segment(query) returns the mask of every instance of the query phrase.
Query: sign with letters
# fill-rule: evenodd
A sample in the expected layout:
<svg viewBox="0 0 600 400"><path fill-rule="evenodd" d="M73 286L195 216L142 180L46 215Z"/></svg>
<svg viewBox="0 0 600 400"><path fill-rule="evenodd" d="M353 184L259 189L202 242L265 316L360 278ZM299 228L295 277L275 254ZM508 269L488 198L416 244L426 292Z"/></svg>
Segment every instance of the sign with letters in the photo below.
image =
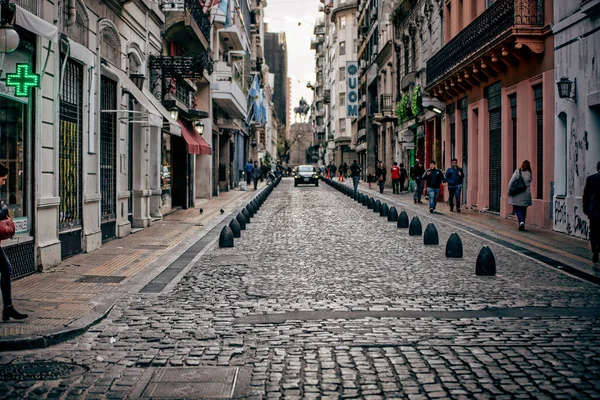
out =
<svg viewBox="0 0 600 400"><path fill-rule="evenodd" d="M346 117L350 119L357 119L359 115L358 110L358 86L359 82L358 69L358 61L348 61L346 64L346 101L347 113Z"/></svg>

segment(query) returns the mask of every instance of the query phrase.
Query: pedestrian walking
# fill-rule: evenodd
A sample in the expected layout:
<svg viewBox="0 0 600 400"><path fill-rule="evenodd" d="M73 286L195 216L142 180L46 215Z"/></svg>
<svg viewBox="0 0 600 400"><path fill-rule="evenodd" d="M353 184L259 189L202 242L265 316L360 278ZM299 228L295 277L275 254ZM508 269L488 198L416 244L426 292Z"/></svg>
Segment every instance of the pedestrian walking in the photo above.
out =
<svg viewBox="0 0 600 400"><path fill-rule="evenodd" d="M255 161L254 164L252 173L253 177L254 186L254 190L257 190L257 186L258 182L261 177L262 171L262 167L257 164L259 163Z"/></svg>
<svg viewBox="0 0 600 400"><path fill-rule="evenodd" d="M414 195L413 193L414 204L422 204L421 198L422 196L424 183L423 182L423 177L425 170L422 164L419 159L415 159L415 164L410 169L410 176L414 183Z"/></svg>
<svg viewBox="0 0 600 400"><path fill-rule="evenodd" d="M349 166L345 161L342 167L344 176L344 178L346 178L348 177Z"/></svg>
<svg viewBox="0 0 600 400"><path fill-rule="evenodd" d="M10 318L17 320L25 319L29 315L18 312L12 304L11 283L11 276L12 266L3 248L0 246L0 289L2 293L3 307L2 320L7 322ZM5 185L9 170L4 164L0 163L0 186ZM0 203L0 221L9 218L9 210L2 200Z"/></svg>
<svg viewBox="0 0 600 400"><path fill-rule="evenodd" d="M343 167L340 167L338 173L338 181L341 182L345 182L343 170Z"/></svg>
<svg viewBox="0 0 600 400"><path fill-rule="evenodd" d="M400 173L400 167L399 167L397 162L394 162L392 167L390 171L391 173L392 182L393 194L399 194L399 188L401 176Z"/></svg>
<svg viewBox="0 0 600 400"><path fill-rule="evenodd" d="M353 181L353 184L354 192L357 192L357 190L360 178L361 168L359 164L358 164L356 160L355 159L350 167L351 177Z"/></svg>
<svg viewBox="0 0 600 400"><path fill-rule="evenodd" d="M377 184L378 184L380 193L383 194L386 180L386 173L384 165L382 161L379 161L378 165L375 171L375 177Z"/></svg>
<svg viewBox="0 0 600 400"><path fill-rule="evenodd" d="M521 167L514 172L509 182L509 198L508 203L513 205L514 214L516 215L519 226L519 231L524 231L527 211L527 207L532 206L532 198L530 188L532 180L532 172L530 163L528 160L524 160L521 165ZM521 188L517 192L516 187L517 185Z"/></svg>
<svg viewBox="0 0 600 400"><path fill-rule="evenodd" d="M447 169L446 174L446 181L448 182L449 198L449 207L451 212L455 211L454 210L454 200L456 200L456 210L459 214L461 211L461 193L464 176L463 168L458 167L458 161L455 157L451 161L451 167Z"/></svg>
<svg viewBox="0 0 600 400"><path fill-rule="evenodd" d="M403 163L400 163L399 167L400 169L400 178L399 187L400 193L403 193L404 191L404 185L407 180L408 176L408 174L405 168Z"/></svg>
<svg viewBox="0 0 600 400"><path fill-rule="evenodd" d="M268 165L263 161L261 161L260 164L260 181L263 182L266 177L268 172L270 169Z"/></svg>
<svg viewBox="0 0 600 400"><path fill-rule="evenodd" d="M587 177L583 195L583 210L589 219L589 236L593 255L592 256L592 260L594 264L599 263L600 243L600 161L597 164L597 173L591 175Z"/></svg>
<svg viewBox="0 0 600 400"><path fill-rule="evenodd" d="M333 180L336 175L337 169L337 168L332 160L329 165L330 175L330 179L332 179Z"/></svg>
<svg viewBox="0 0 600 400"><path fill-rule="evenodd" d="M429 202L429 210L431 214L435 211L440 190L442 184L445 182L444 173L436 167L436 162L432 160L429 164L429 168L423 176L423 179L427 189L427 194Z"/></svg>
<svg viewBox="0 0 600 400"><path fill-rule="evenodd" d="M249 187L253 177L252 170L253 172L253 165L254 167L252 160L250 159L247 163L244 168L244 170L246 174L246 182Z"/></svg>

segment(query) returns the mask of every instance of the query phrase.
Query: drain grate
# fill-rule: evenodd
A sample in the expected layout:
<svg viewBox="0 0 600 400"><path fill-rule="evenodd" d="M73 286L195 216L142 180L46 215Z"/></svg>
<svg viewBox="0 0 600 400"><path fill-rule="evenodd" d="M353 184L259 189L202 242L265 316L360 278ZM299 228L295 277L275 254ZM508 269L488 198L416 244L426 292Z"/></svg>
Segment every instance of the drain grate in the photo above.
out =
<svg viewBox="0 0 600 400"><path fill-rule="evenodd" d="M234 394L234 389L239 369L235 367L200 367L198 368L167 368L155 370L152 373L150 379L143 383L144 387L139 397L144 398L161 398L165 399L174 398L180 399L225 398L231 398Z"/></svg>
<svg viewBox="0 0 600 400"><path fill-rule="evenodd" d="M80 365L60 362L31 362L27 363L9 364L0 365L0 381L28 381L51 380L61 379L80 375L88 371L88 368Z"/></svg>
<svg viewBox="0 0 600 400"><path fill-rule="evenodd" d="M77 282L86 283L119 283L125 279L127 277L123 276L112 276L90 275L82 275L77 281Z"/></svg>

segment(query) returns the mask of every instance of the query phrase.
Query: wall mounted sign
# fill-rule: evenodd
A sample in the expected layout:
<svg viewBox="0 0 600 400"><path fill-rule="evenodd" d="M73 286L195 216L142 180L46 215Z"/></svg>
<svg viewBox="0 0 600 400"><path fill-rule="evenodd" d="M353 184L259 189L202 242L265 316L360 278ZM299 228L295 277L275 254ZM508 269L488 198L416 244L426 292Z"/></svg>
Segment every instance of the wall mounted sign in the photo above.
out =
<svg viewBox="0 0 600 400"><path fill-rule="evenodd" d="M347 113L346 117L352 119L358 119L358 78L359 80L358 71L358 62L354 61L348 61L346 64L346 97Z"/></svg>
<svg viewBox="0 0 600 400"><path fill-rule="evenodd" d="M40 86L40 78L39 74L31 73L30 70L30 65L25 63L20 63L16 65L16 72L11 74L6 74L6 86L15 87L15 95L18 97L28 97L30 92L30 88Z"/></svg>

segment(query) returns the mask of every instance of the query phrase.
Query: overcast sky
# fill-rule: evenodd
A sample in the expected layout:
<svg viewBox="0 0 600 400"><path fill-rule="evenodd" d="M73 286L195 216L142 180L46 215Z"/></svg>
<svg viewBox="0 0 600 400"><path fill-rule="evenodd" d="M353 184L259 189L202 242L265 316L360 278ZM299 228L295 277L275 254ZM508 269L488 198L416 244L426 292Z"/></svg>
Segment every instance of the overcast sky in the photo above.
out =
<svg viewBox="0 0 600 400"><path fill-rule="evenodd" d="M308 81L315 83L315 62L314 57L315 51L310 49L310 43L313 36L314 23L318 16L323 14L318 12L319 0L267 0L267 5L265 9L265 21L268 25L268 32L286 32L288 59L288 75L291 80L291 89L292 93L291 104L292 109L297 106L301 97L305 98L310 105L312 101L312 91L305 86Z"/></svg>

